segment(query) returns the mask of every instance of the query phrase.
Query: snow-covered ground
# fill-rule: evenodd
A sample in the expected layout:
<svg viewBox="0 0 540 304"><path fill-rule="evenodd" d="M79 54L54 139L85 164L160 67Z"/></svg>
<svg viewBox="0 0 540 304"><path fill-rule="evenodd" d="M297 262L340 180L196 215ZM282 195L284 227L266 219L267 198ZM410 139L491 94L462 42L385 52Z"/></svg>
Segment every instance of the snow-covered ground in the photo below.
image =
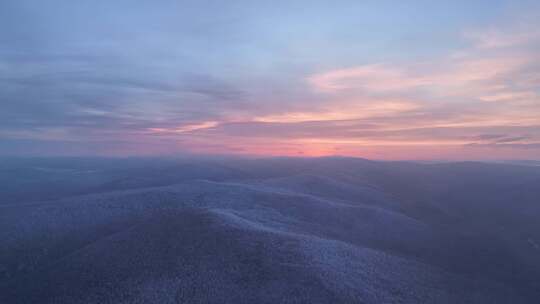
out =
<svg viewBox="0 0 540 304"><path fill-rule="evenodd" d="M113 160L65 159L0 162L0 178L4 186L0 191L0 303L536 303L540 295L540 257L537 244L540 239L540 171L539 167L508 164L379 162L351 158L278 159L163 160Z"/></svg>

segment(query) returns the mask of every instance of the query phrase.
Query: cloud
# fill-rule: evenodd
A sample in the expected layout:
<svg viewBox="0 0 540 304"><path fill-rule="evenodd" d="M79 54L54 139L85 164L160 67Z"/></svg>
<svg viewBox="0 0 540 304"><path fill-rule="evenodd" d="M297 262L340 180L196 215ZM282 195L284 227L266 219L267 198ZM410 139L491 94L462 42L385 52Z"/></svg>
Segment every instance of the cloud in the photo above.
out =
<svg viewBox="0 0 540 304"><path fill-rule="evenodd" d="M514 149L535 150L540 150L540 142L535 142L537 143L513 143L509 144L505 143L491 143L487 144L477 143L472 143L465 145L469 147L479 148L483 148L508 149Z"/></svg>
<svg viewBox="0 0 540 304"><path fill-rule="evenodd" d="M375 64L334 70L310 76L308 80L315 89L324 92L334 92L347 89L354 89L377 92L383 91L404 90L430 84L431 80L427 78L408 75L406 70L381 64Z"/></svg>
<svg viewBox="0 0 540 304"><path fill-rule="evenodd" d="M530 77L526 74L521 74L522 70L536 62L539 56L518 57L513 54L490 56L485 56L474 50L469 55L456 58L443 58L429 62L393 66L388 64L367 65L330 71L317 74L308 77L308 81L316 91L331 93L342 93L348 91L360 92L366 95L416 93L418 97L424 96L431 97L464 96L479 99L479 93L487 94L493 93L495 97L510 99L517 96L522 97L538 98L538 95L531 91L523 92L517 87L510 86L505 80L512 79L516 82L524 81L523 76Z"/></svg>
<svg viewBox="0 0 540 304"><path fill-rule="evenodd" d="M472 42L473 46L478 49L486 49L491 50L496 49L513 48L530 45L532 43L537 43L540 39L540 30L534 25L538 22L531 18L537 19L538 15L530 18L526 18L520 17L524 20L515 21L503 27L499 26L500 27L493 26L487 29L475 30L469 30L464 33L465 38Z"/></svg>
<svg viewBox="0 0 540 304"><path fill-rule="evenodd" d="M492 30L470 32L465 38L473 41L472 46L441 58L416 63L412 62L393 64L388 63L370 64L343 68L317 73L306 78L313 90L327 96L343 109L344 119L354 117L355 113L364 121L376 121L382 130L373 131L349 132L352 128L336 131L334 138L346 137L353 139L373 132L373 136L363 137L358 142L366 141L373 144L463 144L468 145L467 141L475 140L488 141L477 145L495 145L504 144L508 148L512 147L509 143L517 142L528 147L535 147L534 140L538 140L540 94L538 90L540 75L538 44L540 36L528 30L531 26L508 29L504 32ZM410 107L397 112L397 119L390 119L395 113L390 110L385 113L366 113L361 111L362 106L368 109L378 103L383 105L387 99L405 98ZM506 134L490 134L498 129L509 130L517 126L530 127L535 136L526 136L513 132ZM318 117L326 117L324 112L302 113L302 117L311 117L313 121ZM491 133L469 136L469 131L474 130ZM287 117L295 117L295 113L289 113ZM424 132L427 136L420 136Z"/></svg>
<svg viewBox="0 0 540 304"><path fill-rule="evenodd" d="M213 128L219 125L219 123L215 121L207 121L203 122L190 124L186 124L173 128L148 128L148 132L149 131L155 134L172 133L184 133Z"/></svg>
<svg viewBox="0 0 540 304"><path fill-rule="evenodd" d="M490 140L503 138L507 135L501 134L482 134L475 136L471 137L472 139L477 140Z"/></svg>
<svg viewBox="0 0 540 304"><path fill-rule="evenodd" d="M381 47L387 39L405 39L402 33L369 35L341 22L342 12L331 22L337 28L312 29L305 19L287 18L275 29L275 20L257 13L253 6L217 4L221 15L217 17L201 4L181 5L170 2L158 7L149 2L142 6L116 2L103 9L102 4L80 6L69 3L31 8L24 1L0 10L0 58L0 138L11 142L24 141L20 146L32 146L28 141L54 149L54 144L44 145L47 141L61 143L72 151L94 151L105 154L107 146L116 153L132 150L140 153L182 151L267 154L320 155L339 153L363 156L396 155L400 152L425 156L444 154L462 156L497 145L497 153L526 145L533 147L540 139L540 38L537 21L532 19L509 25L501 24L464 31L463 40L450 42L464 47L434 52L419 46L403 49L407 56L393 57ZM352 13L350 23L361 19ZM102 147L93 149L88 142ZM359 53L365 47L370 52Z"/></svg>
<svg viewBox="0 0 540 304"><path fill-rule="evenodd" d="M515 137L509 137L501 138L496 140L496 143L510 143L517 142L529 139L529 136L517 136Z"/></svg>

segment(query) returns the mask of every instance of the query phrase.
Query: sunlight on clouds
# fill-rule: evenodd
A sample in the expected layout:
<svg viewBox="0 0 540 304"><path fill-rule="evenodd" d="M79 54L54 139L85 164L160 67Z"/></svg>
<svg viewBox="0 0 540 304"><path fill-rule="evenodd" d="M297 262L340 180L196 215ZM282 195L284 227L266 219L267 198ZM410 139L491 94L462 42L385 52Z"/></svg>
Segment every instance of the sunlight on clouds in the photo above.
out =
<svg viewBox="0 0 540 304"><path fill-rule="evenodd" d="M353 119L357 116L353 113L337 112L315 113L293 112L288 113L255 117L252 121L259 122L267 122L274 123L272 122L287 123L305 122L312 121L325 121L344 120Z"/></svg>
<svg viewBox="0 0 540 304"><path fill-rule="evenodd" d="M464 140L467 128L475 127L492 128L504 126L532 126L536 129L534 139L528 139L528 143L533 144L540 139L537 135L540 118L537 111L540 107L540 95L538 89L540 73L537 69L540 55L533 51L540 40L539 31L530 32L525 28L519 28L519 32L512 32L515 28L503 31L489 30L471 32L464 37L474 43L469 48L448 54L444 57L416 63L412 62L397 64L381 63L342 68L323 72L308 76L306 80L314 91L327 96L337 105L345 105L346 113L356 113L354 103L344 104L339 101L345 98L352 100L362 100L368 96L372 99L400 98L406 96L410 107L392 111L390 106L387 111L376 112L379 132L402 132L401 138L363 138L358 140L353 137L336 139L331 137L316 140L338 144L400 146L451 145L467 145L471 139ZM407 138L407 130L417 128L429 129L444 128L451 128L456 135L452 138ZM390 119L393 114L398 116L398 120ZM356 119L369 118L360 114ZM522 139L529 138L524 136L515 136Z"/></svg>
<svg viewBox="0 0 540 304"><path fill-rule="evenodd" d="M351 153L355 148L384 147L416 147L430 150L426 147L456 147L455 153L465 155L467 149L481 150L496 147L501 151L512 147L502 145L503 141L518 140L520 145L535 147L540 140L540 116L537 112L540 106L540 97L538 89L540 73L536 68L540 55L532 51L540 37L535 33L524 31L512 32L515 28L499 31L491 30L471 32L464 37L473 42L471 47L429 61L394 64L387 63L369 64L326 71L307 76L306 80L313 92L326 100L305 109L281 113L255 116L251 121L279 125L288 123L287 140L303 147L289 150L306 155L319 155L341 153ZM493 141L476 139L471 131L482 132L502 128L509 128L503 138ZM304 122L319 122L327 124L318 134L304 129ZM266 137L265 133L266 128L259 128L259 136ZM339 121L350 121L349 125L339 125ZM255 152L261 150L260 146L255 149L246 149ZM372 124L368 130L362 123ZM527 128L522 133L517 128Z"/></svg>
<svg viewBox="0 0 540 304"><path fill-rule="evenodd" d="M414 77L409 75L401 68L380 64L375 64L335 70L310 76L307 81L317 90L323 92L336 92L347 89L357 89L369 91L381 91L405 89L430 84L430 80L422 77Z"/></svg>
<svg viewBox="0 0 540 304"><path fill-rule="evenodd" d="M358 91L367 94L376 94L394 92L406 92L419 89L430 90L440 92L444 90L456 90L447 93L451 95L467 94L470 88L484 90L504 76L514 76L510 74L533 61L533 58L519 58L498 56L493 58L463 58L443 59L439 62L424 63L416 65L412 64L403 67L399 66L394 67L381 64L356 67L325 72L308 77L308 82L313 86L315 90L330 93L339 93L346 90Z"/></svg>
<svg viewBox="0 0 540 304"><path fill-rule="evenodd" d="M346 110L338 111L329 109L316 112L290 112L282 114L270 115L255 117L252 121L259 122L295 123L299 122L320 121L334 121L360 119L381 115L399 115L399 113L416 109L416 105L412 103L403 101L392 101L364 100L360 98L355 100L337 101L333 102L333 108L342 108Z"/></svg>
<svg viewBox="0 0 540 304"><path fill-rule="evenodd" d="M417 140L381 139L371 138L363 140L354 138L342 139L318 138L310 138L308 139L300 139L299 141L307 145L312 144L351 144L359 146L369 146L373 145L390 146L420 146L425 145L429 146L442 145L462 145L470 142L462 139L444 139L438 140L434 139L428 140Z"/></svg>
<svg viewBox="0 0 540 304"><path fill-rule="evenodd" d="M341 154L390 159L398 159L408 155L415 155L411 158L458 157L464 158L485 157L486 152L492 150L494 156L511 155L514 148L514 156L531 157L540 141L540 98L539 91L540 79L538 47L540 40L539 31L529 31L526 26L498 29L492 28L467 32L463 38L472 44L461 50L449 52L444 56L419 62L375 63L339 68L308 75L304 79L317 102L307 102L242 117L232 125L225 121L211 129L187 126L187 129L221 143L223 149L242 154L320 156ZM490 134L496 131L500 132L495 136Z"/></svg>
<svg viewBox="0 0 540 304"><path fill-rule="evenodd" d="M480 99L485 101L492 102L518 101L540 101L540 95L535 92L531 91L525 91L523 92L506 92L498 93L491 95L481 96Z"/></svg>
<svg viewBox="0 0 540 304"><path fill-rule="evenodd" d="M220 124L216 121L208 121L204 122L184 125L180 127L170 128L148 128L147 130L154 133L186 133L198 130L200 130L212 128L217 126Z"/></svg>

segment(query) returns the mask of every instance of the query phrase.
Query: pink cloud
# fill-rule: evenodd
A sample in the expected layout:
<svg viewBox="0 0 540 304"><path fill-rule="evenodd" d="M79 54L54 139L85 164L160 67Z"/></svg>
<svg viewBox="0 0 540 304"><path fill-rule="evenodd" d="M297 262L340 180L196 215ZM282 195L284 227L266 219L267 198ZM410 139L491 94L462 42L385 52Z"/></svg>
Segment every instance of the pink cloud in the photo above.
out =
<svg viewBox="0 0 540 304"><path fill-rule="evenodd" d="M535 52L538 37L535 33L490 30L484 31L472 31L465 36L472 44L463 50L420 62L394 63L375 63L328 70L306 76L307 91L302 93L300 101L281 102L275 107L233 109L215 120L195 121L179 125L157 126L140 135L159 139L195 153L225 153L259 155L321 156L338 154L383 159L435 159L538 158L540 146L540 66L540 52ZM273 95L260 97L272 104Z"/></svg>

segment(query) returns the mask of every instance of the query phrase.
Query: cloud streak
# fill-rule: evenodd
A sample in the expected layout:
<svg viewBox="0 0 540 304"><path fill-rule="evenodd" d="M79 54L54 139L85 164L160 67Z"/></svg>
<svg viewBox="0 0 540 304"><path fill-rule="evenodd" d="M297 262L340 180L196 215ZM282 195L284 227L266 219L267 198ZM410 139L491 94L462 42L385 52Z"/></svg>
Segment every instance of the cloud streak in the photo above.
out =
<svg viewBox="0 0 540 304"><path fill-rule="evenodd" d="M220 3L210 11L205 3L191 2L180 7L173 1L165 1L161 7L144 1L137 5L99 1L84 8L60 0L56 4L63 17L51 6L42 6L22 1L0 5L0 37L0 137L4 154L33 153L41 148L51 154L155 154L198 153L317 156L338 154L379 158L477 158L487 154L494 158L538 158L540 135L540 36L536 19L517 14L516 19L501 20L488 13L489 25L448 23L433 31L401 19L402 14L387 16L390 12L363 3L348 6L353 13L312 2L309 8L291 6L287 15L279 8L269 7L263 12L251 3L242 1L235 5ZM420 37L430 31L430 39L413 45L399 41ZM380 21L382 16L405 25L403 29L388 26ZM377 18L362 14L368 7L378 12ZM403 50L389 50L386 43L403 45ZM323 26L314 24L315 17L325 18ZM436 40L443 45L439 48L429 48ZM464 10L454 11L457 20Z"/></svg>

